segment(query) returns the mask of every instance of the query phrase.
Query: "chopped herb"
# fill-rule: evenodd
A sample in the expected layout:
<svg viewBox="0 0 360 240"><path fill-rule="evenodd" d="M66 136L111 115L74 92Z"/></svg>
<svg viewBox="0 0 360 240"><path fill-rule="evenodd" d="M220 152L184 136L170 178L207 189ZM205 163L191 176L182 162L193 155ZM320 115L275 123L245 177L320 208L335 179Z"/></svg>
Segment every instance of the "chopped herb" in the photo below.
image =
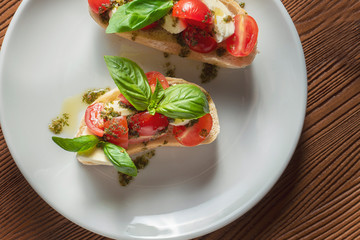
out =
<svg viewBox="0 0 360 240"><path fill-rule="evenodd" d="M186 46L187 47L182 47L179 54L180 57L187 57L190 53L190 49Z"/></svg>
<svg viewBox="0 0 360 240"><path fill-rule="evenodd" d="M133 129L129 129L129 134L128 132L129 136L129 139L137 138L141 137L140 136L139 132Z"/></svg>
<svg viewBox="0 0 360 240"><path fill-rule="evenodd" d="M137 36L137 33L136 32L132 32L131 37L132 40L135 41Z"/></svg>
<svg viewBox="0 0 360 240"><path fill-rule="evenodd" d="M218 67L214 65L206 63L203 63L203 66L202 71L200 76L201 80L202 83L206 83L216 78L218 71Z"/></svg>
<svg viewBox="0 0 360 240"><path fill-rule="evenodd" d="M95 89L89 90L85 93L83 94L82 101L85 103L90 104L94 102L98 97L104 94L110 90L110 88L106 88L104 89Z"/></svg>
<svg viewBox="0 0 360 240"><path fill-rule="evenodd" d="M149 151L140 156L136 157L133 161L137 169L144 169L148 164L150 159L154 156L155 156L155 150L150 150L152 151ZM121 186L125 186L128 185L133 178L131 176L118 172L118 176L119 182Z"/></svg>
<svg viewBox="0 0 360 240"><path fill-rule="evenodd" d="M119 138L119 135L124 135L126 134L128 130L123 126L119 125L118 124L111 121L108 127L104 129L104 133L107 135L111 136L115 138Z"/></svg>
<svg viewBox="0 0 360 240"><path fill-rule="evenodd" d="M175 35L177 43L181 46L183 47L187 46L187 45L182 36L182 34L177 34Z"/></svg>
<svg viewBox="0 0 360 240"><path fill-rule="evenodd" d="M136 111L136 108L131 105L126 104L120 101L118 102L120 107L128 109L134 111Z"/></svg>
<svg viewBox="0 0 360 240"><path fill-rule="evenodd" d="M169 53L165 52L163 54L165 58L167 58L171 55Z"/></svg>
<svg viewBox="0 0 360 240"><path fill-rule="evenodd" d="M199 134L200 136L204 137L204 138L208 136L209 132L205 129L202 129Z"/></svg>
<svg viewBox="0 0 360 240"><path fill-rule="evenodd" d="M52 120L51 124L48 126L51 131L56 134L60 134L65 126L69 126L68 122L69 116L69 114L63 112L62 117L57 117L57 118Z"/></svg>
<svg viewBox="0 0 360 240"><path fill-rule="evenodd" d="M100 112L100 117L104 119L106 121L111 120L112 118L121 116L121 112L116 112L113 107L104 107L103 111Z"/></svg>
<svg viewBox="0 0 360 240"><path fill-rule="evenodd" d="M244 2L240 2L239 4L241 8L245 8L245 3Z"/></svg>
<svg viewBox="0 0 360 240"><path fill-rule="evenodd" d="M175 73L176 67L175 65L171 65L171 63L170 62L166 62L165 65L165 76L170 77L175 77Z"/></svg>
<svg viewBox="0 0 360 240"><path fill-rule="evenodd" d="M228 23L230 22L234 19L229 15L228 15L222 19L225 21L223 22Z"/></svg>
<svg viewBox="0 0 360 240"><path fill-rule="evenodd" d="M165 145L169 142L167 140L164 140L163 145Z"/></svg>
<svg viewBox="0 0 360 240"><path fill-rule="evenodd" d="M216 55L220 57L224 55L227 51L225 48L221 47L220 47L216 49Z"/></svg>

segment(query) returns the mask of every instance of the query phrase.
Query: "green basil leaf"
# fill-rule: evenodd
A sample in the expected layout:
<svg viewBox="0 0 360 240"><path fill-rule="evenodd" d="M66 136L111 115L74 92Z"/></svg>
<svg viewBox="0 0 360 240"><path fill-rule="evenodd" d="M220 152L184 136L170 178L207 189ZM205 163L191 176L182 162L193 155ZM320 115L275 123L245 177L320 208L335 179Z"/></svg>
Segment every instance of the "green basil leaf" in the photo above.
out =
<svg viewBox="0 0 360 240"><path fill-rule="evenodd" d="M161 101L164 96L164 90L159 80L157 78L156 86L154 92L151 96L150 103L148 107L148 110L151 115L154 115L156 111L155 110L155 109L160 101Z"/></svg>
<svg viewBox="0 0 360 240"><path fill-rule="evenodd" d="M95 147L99 142L99 138L93 135L85 135L80 137L72 138L65 138L57 137L53 136L52 139L56 144L62 148L67 151L74 152L83 152L91 149Z"/></svg>
<svg viewBox="0 0 360 240"><path fill-rule="evenodd" d="M104 58L111 76L116 84L120 91L124 96L138 111L142 111L146 110L150 102L151 94L151 89L147 80L147 78L143 70L134 62L128 59L114 56L104 56Z"/></svg>
<svg viewBox="0 0 360 240"><path fill-rule="evenodd" d="M132 176L136 176L137 174L137 169L135 165L128 154L125 149L121 147L111 143L106 142L103 146L104 153L117 170L118 171L127 175Z"/></svg>
<svg viewBox="0 0 360 240"><path fill-rule="evenodd" d="M169 12L173 5L173 0L134 0L130 2L119 7L112 17L110 19L109 24L106 30L106 33L113 33L128 32L140 29L158 20L164 16Z"/></svg>
<svg viewBox="0 0 360 240"><path fill-rule="evenodd" d="M165 95L163 99L158 104L156 108L156 112L157 112L171 118L190 119L196 119L201 117L207 113L209 113L209 107L207 99L205 94L196 86L189 84L180 84L178 85L174 85L168 88L164 91Z"/></svg>

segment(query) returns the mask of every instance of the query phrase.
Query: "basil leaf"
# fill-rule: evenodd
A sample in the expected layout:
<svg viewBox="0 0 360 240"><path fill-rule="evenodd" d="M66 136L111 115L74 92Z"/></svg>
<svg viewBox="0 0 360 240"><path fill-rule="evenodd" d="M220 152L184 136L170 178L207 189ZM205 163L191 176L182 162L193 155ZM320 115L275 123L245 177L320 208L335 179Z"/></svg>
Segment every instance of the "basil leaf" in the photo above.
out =
<svg viewBox="0 0 360 240"><path fill-rule="evenodd" d="M86 135L75 138L65 138L57 137L53 136L52 139L56 144L62 148L67 151L74 152L83 152L91 149L95 147L99 142L99 138L93 135Z"/></svg>
<svg viewBox="0 0 360 240"><path fill-rule="evenodd" d="M117 170L118 171L127 175L132 176L136 176L137 174L137 169L135 165L128 154L125 149L121 147L111 143L106 142L103 146L104 153Z"/></svg>
<svg viewBox="0 0 360 240"><path fill-rule="evenodd" d="M151 96L150 103L148 107L148 110L151 115L154 115L156 111L155 110L155 109L159 102L164 96L164 90L159 80L157 78L156 86L154 92Z"/></svg>
<svg viewBox="0 0 360 240"><path fill-rule="evenodd" d="M169 12L173 5L173 0L134 0L130 2L119 7L112 17L110 19L109 24L106 30L106 33L114 33L127 32L137 30L142 28L158 20L164 16Z"/></svg>
<svg viewBox="0 0 360 240"><path fill-rule="evenodd" d="M196 119L201 117L207 113L209 113L209 107L207 99L205 94L196 86L189 84L180 84L178 85L174 85L168 88L164 91L165 95L162 101L161 100L156 108L156 112L157 112L171 118L190 119Z"/></svg>
<svg viewBox="0 0 360 240"><path fill-rule="evenodd" d="M116 84L120 91L131 104L139 111L146 110L150 102L151 94L151 89L147 80L147 78L143 70L134 62L128 59L114 56L104 56L104 58L111 76Z"/></svg>

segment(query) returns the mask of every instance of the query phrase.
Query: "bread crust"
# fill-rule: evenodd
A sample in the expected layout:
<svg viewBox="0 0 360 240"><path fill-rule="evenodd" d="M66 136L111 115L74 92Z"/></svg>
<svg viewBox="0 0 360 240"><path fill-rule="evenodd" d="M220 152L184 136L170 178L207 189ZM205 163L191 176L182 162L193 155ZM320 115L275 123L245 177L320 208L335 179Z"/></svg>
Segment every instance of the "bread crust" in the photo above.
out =
<svg viewBox="0 0 360 240"><path fill-rule="evenodd" d="M179 78L174 78L166 77L167 80L170 86L178 84L189 84L194 85L200 88L202 92L206 95L209 105L209 109L213 122L212 128L207 138L199 145L208 144L214 141L217 137L220 131L219 120L215 104L207 91L201 87L195 84ZM182 147L187 147L182 145L181 145L171 133L171 129L169 129L167 134L153 140L150 140L146 145L142 143L130 145L126 151L129 155L133 155L139 153L152 149L163 146ZM113 101L118 99L120 92L116 87L98 98L94 103L104 103ZM93 161L82 158L77 158L81 163L88 165L111 165L110 161L108 163ZM83 117L80 123L80 126L76 134L76 138L80 136L85 135L87 128L85 121Z"/></svg>
<svg viewBox="0 0 360 240"><path fill-rule="evenodd" d="M131 31L133 32L115 33L115 34L121 37L158 50L172 54L176 55L180 54L182 50L182 46L178 43L176 37L162 28L154 28L156 29L143 30ZM255 46L252 52L248 56L242 57L236 57L232 55L226 51L221 57L217 55L216 50L209 53L200 53L190 50L190 52L187 56L188 58L215 65L220 67L229 68L242 68L251 64L255 57L257 53L257 46ZM245 10L240 7L235 1L231 0L218 0L221 2L235 15L242 14L246 14ZM104 22L99 15L94 12L89 8L89 12L92 18L102 27L106 29L108 23ZM223 42L218 45L226 49L226 44L227 43Z"/></svg>

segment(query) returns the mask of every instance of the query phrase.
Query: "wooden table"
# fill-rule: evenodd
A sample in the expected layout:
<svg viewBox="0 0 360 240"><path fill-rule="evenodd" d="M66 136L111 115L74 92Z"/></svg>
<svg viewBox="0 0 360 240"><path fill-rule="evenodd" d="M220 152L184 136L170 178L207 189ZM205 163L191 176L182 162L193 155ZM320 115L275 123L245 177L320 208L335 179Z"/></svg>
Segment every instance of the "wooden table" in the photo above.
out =
<svg viewBox="0 0 360 240"><path fill-rule="evenodd" d="M294 22L301 39L305 55L308 75L308 101L305 121L300 141L290 163L280 179L263 200L247 213L232 223L212 233L197 239L205 240L219 239L360 239L360 30L360 0L341 0L337 1L327 0L282 0ZM23 177L10 154L0 129L0 239L106 239L72 223L54 210L40 198ZM0 5L0 47L12 16L20 4L21 0L1 0Z"/></svg>

